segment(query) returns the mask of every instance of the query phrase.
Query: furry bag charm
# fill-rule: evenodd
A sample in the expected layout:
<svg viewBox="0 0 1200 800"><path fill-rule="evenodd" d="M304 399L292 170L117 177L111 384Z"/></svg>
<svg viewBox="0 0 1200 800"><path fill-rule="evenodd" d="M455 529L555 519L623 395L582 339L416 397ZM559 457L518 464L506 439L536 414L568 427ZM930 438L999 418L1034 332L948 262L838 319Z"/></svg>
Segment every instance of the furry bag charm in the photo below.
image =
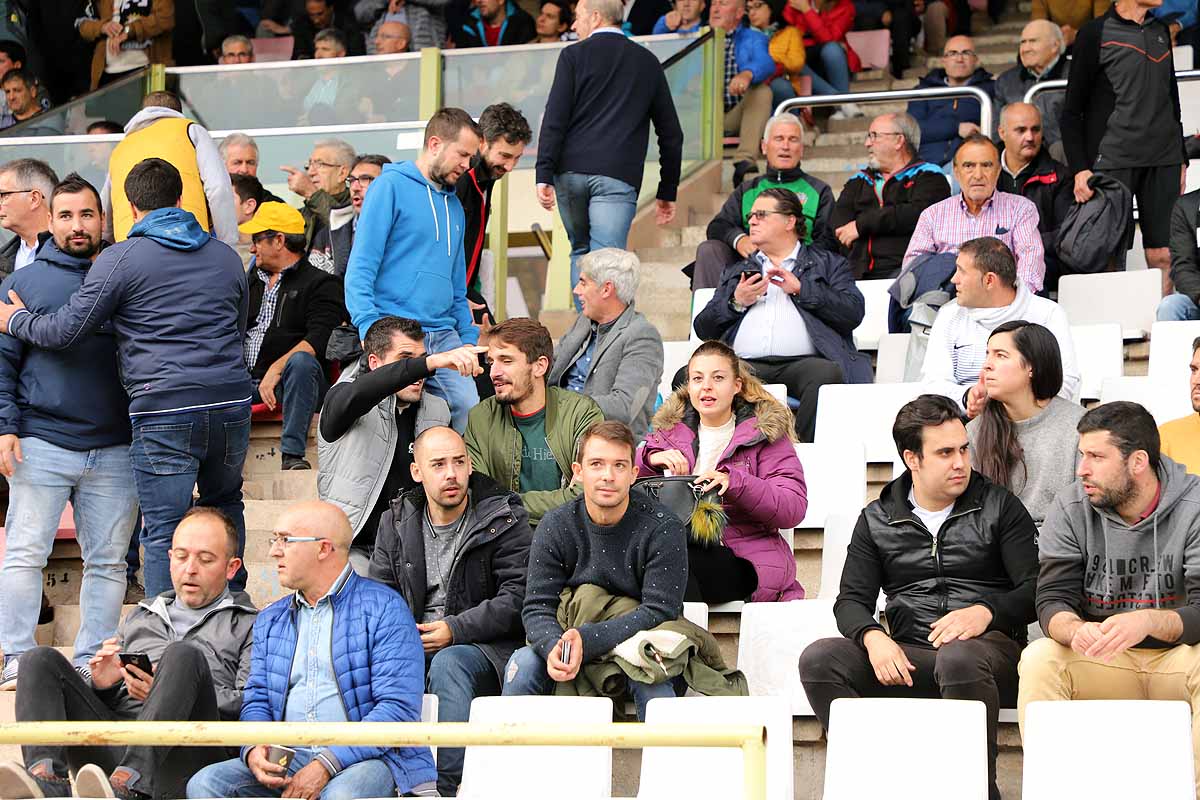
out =
<svg viewBox="0 0 1200 800"><path fill-rule="evenodd" d="M653 499L664 506L686 526L690 543L704 548L722 543L723 533L727 523L727 517L716 488L703 493L695 482L697 475L679 476L658 476L640 479L634 482L633 490Z"/></svg>

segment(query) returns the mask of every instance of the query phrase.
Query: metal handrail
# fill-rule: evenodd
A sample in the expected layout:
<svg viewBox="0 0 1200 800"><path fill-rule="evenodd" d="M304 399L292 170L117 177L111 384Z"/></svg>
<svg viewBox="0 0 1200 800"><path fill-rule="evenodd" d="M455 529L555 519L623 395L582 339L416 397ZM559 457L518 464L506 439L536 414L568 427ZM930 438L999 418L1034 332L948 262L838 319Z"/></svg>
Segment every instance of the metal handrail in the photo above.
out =
<svg viewBox="0 0 1200 800"><path fill-rule="evenodd" d="M959 87L937 87L925 89L912 89L862 92L827 95L816 95L794 98L781 102L776 108L774 113L779 114L794 108L822 105L853 103L893 102L901 100L923 100L943 98L956 98L973 97L980 102L981 110L979 127L984 131L990 131L995 114L992 99L986 92L975 86L963 86Z"/></svg>
<svg viewBox="0 0 1200 800"><path fill-rule="evenodd" d="M1036 83L1027 90L1022 101L1026 103L1032 103L1035 96L1041 93L1065 88L1068 84L1068 79L1058 79ZM1184 70L1175 72L1176 81L1192 82L1190 81L1200 80L1200 70Z"/></svg>
<svg viewBox="0 0 1200 800"><path fill-rule="evenodd" d="M214 130L209 132L212 138L220 139L236 132L252 136L299 135L323 136L368 131L410 131L418 133L423 132L426 122L420 121L398 121L374 123L355 123L321 126L282 126L247 129ZM50 136L0 138L0 147L65 144L89 144L121 141L126 135L122 134L70 134Z"/></svg>
<svg viewBox="0 0 1200 800"><path fill-rule="evenodd" d="M665 60L661 62L661 66L665 70L673 66L695 50L703 46L703 44L714 37L713 29L709 27L704 27L701 32L700 35L683 48L670 56Z"/></svg>

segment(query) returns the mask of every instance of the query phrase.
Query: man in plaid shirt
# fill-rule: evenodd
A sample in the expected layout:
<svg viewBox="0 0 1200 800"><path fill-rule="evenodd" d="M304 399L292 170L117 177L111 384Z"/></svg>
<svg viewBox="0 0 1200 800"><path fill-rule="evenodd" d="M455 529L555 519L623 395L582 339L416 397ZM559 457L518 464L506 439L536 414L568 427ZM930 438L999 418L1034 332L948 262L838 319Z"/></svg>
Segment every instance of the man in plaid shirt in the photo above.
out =
<svg viewBox="0 0 1200 800"><path fill-rule="evenodd" d="M1043 244L1038 229L1039 216L1035 205L1024 197L997 191L997 184L1001 170L999 153L995 145L982 134L975 134L965 139L956 152L954 160L954 174L963 192L928 207L921 213L903 259L906 268L918 256L944 252L957 252L963 242L986 236L995 237L1007 245L1016 258L1018 279L1035 295L1042 290L1045 269Z"/></svg>

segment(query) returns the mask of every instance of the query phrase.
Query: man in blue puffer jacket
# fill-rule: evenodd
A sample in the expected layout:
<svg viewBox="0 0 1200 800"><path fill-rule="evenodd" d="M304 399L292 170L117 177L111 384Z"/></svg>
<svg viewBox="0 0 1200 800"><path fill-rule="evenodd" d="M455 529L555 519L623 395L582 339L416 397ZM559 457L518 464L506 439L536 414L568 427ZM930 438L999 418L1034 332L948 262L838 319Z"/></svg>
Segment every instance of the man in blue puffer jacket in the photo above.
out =
<svg viewBox="0 0 1200 800"><path fill-rule="evenodd" d="M281 585L296 591L261 611L255 623L250 673L243 695L241 721L336 722L399 722L419 720L424 686L424 650L410 610L400 595L388 587L354 574L348 559L353 532L344 512L327 502L309 501L289 507L276 524L269 554L276 560ZM429 748L348 746L299 747L286 768L266 759L268 744L242 748L241 757L212 765L198 772L188 784L187 797L295 797L346 800L433 791L437 775Z"/></svg>

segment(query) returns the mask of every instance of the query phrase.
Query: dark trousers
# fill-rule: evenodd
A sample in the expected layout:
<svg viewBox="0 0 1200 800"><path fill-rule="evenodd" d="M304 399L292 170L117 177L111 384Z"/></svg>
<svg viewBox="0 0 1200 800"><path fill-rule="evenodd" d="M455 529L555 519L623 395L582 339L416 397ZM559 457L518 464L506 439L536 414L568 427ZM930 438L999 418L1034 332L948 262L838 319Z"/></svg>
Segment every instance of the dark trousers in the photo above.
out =
<svg viewBox="0 0 1200 800"><path fill-rule="evenodd" d="M753 563L734 554L732 550L722 545L705 547L693 544L688 544L688 577L684 599L688 602L704 602L711 605L735 601L747 601L758 587L758 577Z"/></svg>
<svg viewBox="0 0 1200 800"><path fill-rule="evenodd" d="M216 721L220 719L210 669L200 648L178 641L168 646L155 668L154 680L150 693L136 717L114 711L81 678L69 661L52 647L37 647L22 655L16 700L16 721L74 721L161 720ZM184 797L187 780L202 767L228 758L223 748L120 746L84 746L72 747L34 745L21 747L27 767L48 759L55 775L62 776L93 762L110 774L119 765L135 771L139 776L131 788L156 797L173 798Z"/></svg>
<svg viewBox="0 0 1200 800"><path fill-rule="evenodd" d="M719 284L721 275L726 267L737 262L741 258L736 251L722 241L709 239L701 243L697 248L696 257L692 281L693 290L708 288L716 288Z"/></svg>
<svg viewBox="0 0 1200 800"><path fill-rule="evenodd" d="M819 389L823 385L844 383L842 369L835 363L819 356L801 356L796 357L746 359L746 363L753 369L756 375L764 384L781 383L785 385L788 398L798 402L798 407L792 409L795 417L795 430L800 442L813 442Z"/></svg>
<svg viewBox="0 0 1200 800"><path fill-rule="evenodd" d="M864 697L935 698L981 701L986 707L990 793L991 800L999 800L1000 796L995 780L996 769L998 713L1001 706L1014 707L1016 703L1018 679L1017 667L1022 645L994 630L974 639L951 642L938 649L901 645L908 659L916 668L911 674L914 686L884 686L878 681L864 647L845 638L826 638L813 643L802 653L799 663L800 676L808 699L824 728L828 730L831 704L835 699Z"/></svg>

